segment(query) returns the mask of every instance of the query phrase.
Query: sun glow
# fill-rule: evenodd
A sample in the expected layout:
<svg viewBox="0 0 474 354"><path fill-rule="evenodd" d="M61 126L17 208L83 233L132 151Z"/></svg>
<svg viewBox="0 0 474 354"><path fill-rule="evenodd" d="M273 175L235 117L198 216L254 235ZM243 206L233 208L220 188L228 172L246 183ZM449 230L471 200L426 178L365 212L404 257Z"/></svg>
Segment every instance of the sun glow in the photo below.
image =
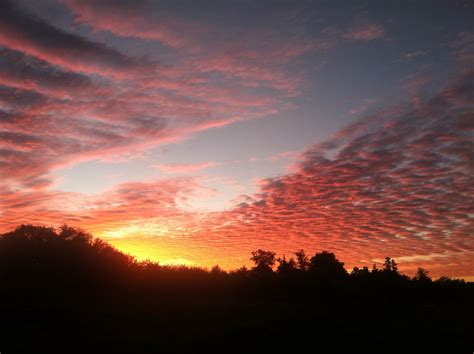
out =
<svg viewBox="0 0 474 354"><path fill-rule="evenodd" d="M137 236L142 237L147 237L151 236L156 237L170 237L170 228L167 226L159 223L147 222L141 223L133 223L129 225L122 227L114 229L107 230L100 233L100 237L107 239L126 238L132 238Z"/></svg>

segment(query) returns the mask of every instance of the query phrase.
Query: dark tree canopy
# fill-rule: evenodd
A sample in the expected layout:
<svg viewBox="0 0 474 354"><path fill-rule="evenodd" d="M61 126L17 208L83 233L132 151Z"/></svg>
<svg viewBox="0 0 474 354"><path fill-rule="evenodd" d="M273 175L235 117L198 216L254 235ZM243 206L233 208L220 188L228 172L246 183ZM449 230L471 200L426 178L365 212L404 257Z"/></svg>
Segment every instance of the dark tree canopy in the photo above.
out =
<svg viewBox="0 0 474 354"><path fill-rule="evenodd" d="M254 270L258 271L259 272L271 272L274 265L275 265L276 261L276 256L275 252L262 250L263 249L258 249L260 250L254 251L252 253L252 257L250 258L255 264Z"/></svg>
<svg viewBox="0 0 474 354"><path fill-rule="evenodd" d="M335 254L327 251L323 251L318 253L317 253L311 258L309 267L309 271L315 275L319 277L339 279L344 277L348 274L344 267L344 263L340 262L336 257Z"/></svg>
<svg viewBox="0 0 474 354"><path fill-rule="evenodd" d="M293 258L292 257L288 260L286 259L285 254L282 258L278 258L277 261L279 263L277 268L277 272L280 274L290 274L297 270L297 264Z"/></svg>
<svg viewBox="0 0 474 354"><path fill-rule="evenodd" d="M54 278L58 281L73 283L79 278L100 281L99 279L107 279L127 270L135 263L134 258L119 251L101 239L95 238L83 230L64 225L56 231L55 228L29 225L22 225L13 231L0 236L0 274L7 277L14 268L16 272L16 277L38 281L45 277Z"/></svg>

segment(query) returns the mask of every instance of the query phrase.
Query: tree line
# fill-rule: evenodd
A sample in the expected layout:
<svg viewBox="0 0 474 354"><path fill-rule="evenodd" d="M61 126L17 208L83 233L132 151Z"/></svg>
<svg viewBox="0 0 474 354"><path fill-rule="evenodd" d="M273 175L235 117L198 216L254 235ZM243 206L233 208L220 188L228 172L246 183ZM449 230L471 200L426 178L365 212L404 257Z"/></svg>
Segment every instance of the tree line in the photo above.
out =
<svg viewBox="0 0 474 354"><path fill-rule="evenodd" d="M285 347L295 351L307 350L308 343L327 352L470 352L472 341L472 321L474 288L471 283L445 277L433 281L423 268L412 278L399 273L396 261L387 257L382 267L356 267L349 272L333 253L326 251L318 252L311 256L300 250L290 257L277 257L274 252L260 249L251 253L252 267L226 271L217 266L210 269L182 266L165 266L149 261L139 261L80 229L64 226L56 228L22 224L14 230L0 235L0 344L2 353L127 352L172 352L176 353L196 351L245 352L261 349L280 351Z"/></svg>
<svg viewBox="0 0 474 354"><path fill-rule="evenodd" d="M350 273L345 268L343 262L339 261L334 253L327 251L318 252L309 257L302 248L291 257L277 257L276 252L259 249L252 252L250 259L255 265L251 268L244 267L231 271L222 270L217 264L209 271L203 268L183 266L162 266L158 262L146 261L138 261L133 257L120 251L101 239L95 238L84 230L64 225L57 229L50 227L31 225L21 225L14 230L0 235L0 273L6 282L7 277L17 278L22 274L47 275L51 278L65 276L64 282L68 283L68 277L80 276L84 281L89 276L101 274L113 278L118 274L122 276L133 274L139 278L154 273L167 274L168 278L174 276L178 279L209 276L216 278L232 277L242 279L248 278L267 279L275 278L288 279L292 277L296 279L309 279L337 283L353 280L365 282L388 281L402 283L414 282L420 284L434 283L426 269L420 267L413 278L399 272L398 265L394 259L386 257L382 267L378 268L376 264L370 269L366 266L360 268L355 266ZM450 278L445 276L436 280L434 284L464 284L464 280ZM15 277L11 276L14 269Z"/></svg>

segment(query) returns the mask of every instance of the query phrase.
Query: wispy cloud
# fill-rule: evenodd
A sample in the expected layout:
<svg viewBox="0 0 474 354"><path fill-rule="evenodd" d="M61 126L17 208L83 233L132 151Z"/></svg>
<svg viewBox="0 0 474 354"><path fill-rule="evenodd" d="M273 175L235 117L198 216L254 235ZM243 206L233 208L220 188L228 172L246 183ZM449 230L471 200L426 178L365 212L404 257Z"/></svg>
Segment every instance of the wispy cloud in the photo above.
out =
<svg viewBox="0 0 474 354"><path fill-rule="evenodd" d="M355 25L351 27L345 32L342 35L343 38L352 40L361 41L370 41L383 38L385 35L385 31L383 26L376 23L365 22L361 23Z"/></svg>
<svg viewBox="0 0 474 354"><path fill-rule="evenodd" d="M108 30L120 36L137 36L156 41L162 41L179 51L186 60L179 60L173 65L159 66L156 59L132 57L112 47L53 25L12 1L4 1L0 7L0 85L2 162L3 181L13 186L24 188L49 188L53 182L52 172L61 167L92 159L109 159L126 154L132 149L137 153L157 145L182 140L197 132L274 114L286 108L285 101L298 91L299 79L288 74L284 65L314 49L317 44L304 40L292 41L276 36L266 41L267 31L255 32L249 27L246 37L253 39L243 43L239 40L220 37L214 42L207 40L207 30L186 30L194 24L184 25L174 17L164 22L149 20L148 13L159 14L156 4L145 2L126 2L116 3L88 1L84 2L66 1L67 8L73 11L78 21L96 30ZM263 44L267 47L267 53L278 59L272 67L268 66L268 59L258 47ZM142 21L133 33L124 28L135 21ZM196 45L207 45L207 50L196 52L191 48ZM124 16L130 16L130 21L124 21Z"/></svg>
<svg viewBox="0 0 474 354"><path fill-rule="evenodd" d="M199 163L181 164L158 164L152 166L166 173L192 173L200 171L208 168L213 167L219 164L215 162L210 161L206 162Z"/></svg>
<svg viewBox="0 0 474 354"><path fill-rule="evenodd" d="M2 1L0 8L0 44L36 57L62 67L68 70L88 72L97 74L134 72L147 68L147 63L141 63L111 48L84 38L64 31L51 25L18 7L12 1Z"/></svg>

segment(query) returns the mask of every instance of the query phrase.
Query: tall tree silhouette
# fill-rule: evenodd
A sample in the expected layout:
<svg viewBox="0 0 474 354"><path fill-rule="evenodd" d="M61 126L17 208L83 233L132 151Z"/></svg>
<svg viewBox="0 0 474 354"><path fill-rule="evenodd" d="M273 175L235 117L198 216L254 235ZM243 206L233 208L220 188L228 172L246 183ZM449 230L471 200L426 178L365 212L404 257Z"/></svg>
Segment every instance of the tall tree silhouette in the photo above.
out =
<svg viewBox="0 0 474 354"><path fill-rule="evenodd" d="M426 269L419 267L413 279L414 280L421 283L427 284L432 282L432 280L428 275L429 272Z"/></svg>
<svg viewBox="0 0 474 354"><path fill-rule="evenodd" d="M395 260L389 257L386 257L384 263L384 272L390 272L398 274L398 265Z"/></svg>
<svg viewBox="0 0 474 354"><path fill-rule="evenodd" d="M310 262L309 261L308 257L303 249L300 249L294 253L296 258L297 266L298 269L302 271L306 271L309 267Z"/></svg>

